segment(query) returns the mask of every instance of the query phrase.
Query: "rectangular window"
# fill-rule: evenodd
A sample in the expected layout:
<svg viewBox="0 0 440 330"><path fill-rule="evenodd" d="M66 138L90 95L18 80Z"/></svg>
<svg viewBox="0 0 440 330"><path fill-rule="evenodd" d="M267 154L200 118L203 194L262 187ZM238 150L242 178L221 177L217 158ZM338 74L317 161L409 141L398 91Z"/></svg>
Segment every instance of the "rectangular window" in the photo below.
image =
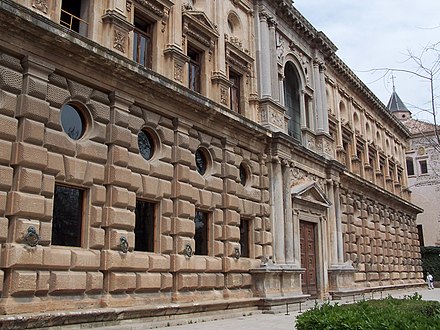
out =
<svg viewBox="0 0 440 330"><path fill-rule="evenodd" d="M208 242L209 244L208 235L209 232L208 227L209 213L201 211L196 211L195 216L195 233L194 237L195 243L195 255L208 255Z"/></svg>
<svg viewBox="0 0 440 330"><path fill-rule="evenodd" d="M418 223L417 227L419 242L420 246L424 246L424 242L423 229L423 225L419 224Z"/></svg>
<svg viewBox="0 0 440 330"><path fill-rule="evenodd" d="M245 219L240 219L240 227L239 225L240 231L240 243L241 257L250 257L250 227L249 225L250 221Z"/></svg>
<svg viewBox="0 0 440 330"><path fill-rule="evenodd" d="M428 172L427 161L425 160L421 160L420 162L419 160L421 174L427 174Z"/></svg>
<svg viewBox="0 0 440 330"><path fill-rule="evenodd" d="M188 83L189 83L188 87L192 90L200 93L201 91L201 53L192 48L188 47L187 54L190 58L189 62L188 77Z"/></svg>
<svg viewBox="0 0 440 330"><path fill-rule="evenodd" d="M229 80L231 84L230 91L230 109L235 112L240 113L240 89L241 77L238 75L232 72L230 72L229 76Z"/></svg>
<svg viewBox="0 0 440 330"><path fill-rule="evenodd" d="M154 252L155 230L155 204L147 201L138 200L136 201L135 220L135 244L134 251Z"/></svg>
<svg viewBox="0 0 440 330"><path fill-rule="evenodd" d="M52 227L52 245L80 247L82 242L82 229L83 209L84 191L79 189L59 185L55 185Z"/></svg>
<svg viewBox="0 0 440 330"><path fill-rule="evenodd" d="M143 18L135 14L134 23L133 60L142 65L150 69L152 65L152 29L153 25Z"/></svg>
<svg viewBox="0 0 440 330"><path fill-rule="evenodd" d="M414 163L412 158L407 158L406 160L407 174L410 176L415 175L414 167Z"/></svg>
<svg viewBox="0 0 440 330"><path fill-rule="evenodd" d="M79 33L84 36L87 36L88 22L88 6L89 8L88 0L70 1L66 0L62 0L61 9L60 20L60 24L74 31Z"/></svg>

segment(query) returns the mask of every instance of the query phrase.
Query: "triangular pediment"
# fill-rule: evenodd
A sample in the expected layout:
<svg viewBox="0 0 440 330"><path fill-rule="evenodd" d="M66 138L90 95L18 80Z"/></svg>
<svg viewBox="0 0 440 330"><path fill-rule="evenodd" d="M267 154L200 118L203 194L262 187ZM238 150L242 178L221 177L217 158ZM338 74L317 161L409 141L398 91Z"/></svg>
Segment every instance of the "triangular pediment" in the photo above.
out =
<svg viewBox="0 0 440 330"><path fill-rule="evenodd" d="M309 181L296 185L291 188L291 192L292 198L303 201L318 205L325 207L330 207L331 203L329 202L321 188L313 181Z"/></svg>
<svg viewBox="0 0 440 330"><path fill-rule="evenodd" d="M219 36L216 26L209 19L204 12L188 10L183 12L184 34L191 38L195 41L206 47L210 47L213 46L214 42Z"/></svg>

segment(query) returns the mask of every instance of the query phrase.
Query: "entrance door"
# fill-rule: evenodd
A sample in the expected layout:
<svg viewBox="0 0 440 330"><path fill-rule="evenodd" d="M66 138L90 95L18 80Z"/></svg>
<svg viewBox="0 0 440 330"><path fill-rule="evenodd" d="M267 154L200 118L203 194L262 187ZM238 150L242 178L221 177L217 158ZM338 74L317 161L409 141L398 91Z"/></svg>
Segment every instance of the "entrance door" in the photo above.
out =
<svg viewBox="0 0 440 330"><path fill-rule="evenodd" d="M301 260L301 267L305 269L305 273L301 276L302 282L302 289L303 293L309 294L313 297L317 296L316 256L315 231L315 224L310 222L300 221L300 238Z"/></svg>

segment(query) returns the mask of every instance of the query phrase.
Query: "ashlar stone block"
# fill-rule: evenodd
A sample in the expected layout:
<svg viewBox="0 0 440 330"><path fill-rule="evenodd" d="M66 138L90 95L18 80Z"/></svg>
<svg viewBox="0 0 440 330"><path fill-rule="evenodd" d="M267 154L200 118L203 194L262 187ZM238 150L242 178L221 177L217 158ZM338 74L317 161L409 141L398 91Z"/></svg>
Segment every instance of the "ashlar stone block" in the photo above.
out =
<svg viewBox="0 0 440 330"><path fill-rule="evenodd" d="M162 277L160 273L137 273L136 276L136 291L156 291L161 289L162 283Z"/></svg>
<svg viewBox="0 0 440 330"><path fill-rule="evenodd" d="M86 275L86 292L89 293L98 293L102 291L103 289L103 283L104 277L103 273L99 272L87 272Z"/></svg>
<svg viewBox="0 0 440 330"><path fill-rule="evenodd" d="M13 270L10 276L8 285L9 293L13 296L26 295L33 294L36 290L37 276L37 272L33 271Z"/></svg>
<svg viewBox="0 0 440 330"><path fill-rule="evenodd" d="M86 291L86 272L57 271L52 271L50 277L50 285L49 292L52 294L62 294L67 292L72 293L80 293Z"/></svg>
<svg viewBox="0 0 440 330"><path fill-rule="evenodd" d="M109 275L109 282L108 287L109 291L113 293L122 292L127 292L134 291L136 288L136 274L134 273L120 272L111 272Z"/></svg>

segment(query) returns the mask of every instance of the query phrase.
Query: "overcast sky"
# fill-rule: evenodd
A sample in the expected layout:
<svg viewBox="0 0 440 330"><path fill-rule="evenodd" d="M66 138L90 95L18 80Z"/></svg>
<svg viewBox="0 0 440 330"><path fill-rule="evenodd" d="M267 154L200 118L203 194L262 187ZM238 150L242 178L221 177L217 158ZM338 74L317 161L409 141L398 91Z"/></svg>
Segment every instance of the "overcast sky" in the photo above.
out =
<svg viewBox="0 0 440 330"><path fill-rule="evenodd" d="M374 93L386 105L392 92L392 85L391 74L381 79L384 72L374 74L361 71L378 68L399 68L412 70L416 68L414 62L408 61L408 49L415 54L420 54L424 46L440 41L440 0L295 0L294 5L318 31L323 31L338 48L337 54ZM428 107L430 98L429 91L429 85L426 81L404 73L394 72L396 91L402 100L413 113L413 117L431 121L430 116L420 112L416 107Z"/></svg>

